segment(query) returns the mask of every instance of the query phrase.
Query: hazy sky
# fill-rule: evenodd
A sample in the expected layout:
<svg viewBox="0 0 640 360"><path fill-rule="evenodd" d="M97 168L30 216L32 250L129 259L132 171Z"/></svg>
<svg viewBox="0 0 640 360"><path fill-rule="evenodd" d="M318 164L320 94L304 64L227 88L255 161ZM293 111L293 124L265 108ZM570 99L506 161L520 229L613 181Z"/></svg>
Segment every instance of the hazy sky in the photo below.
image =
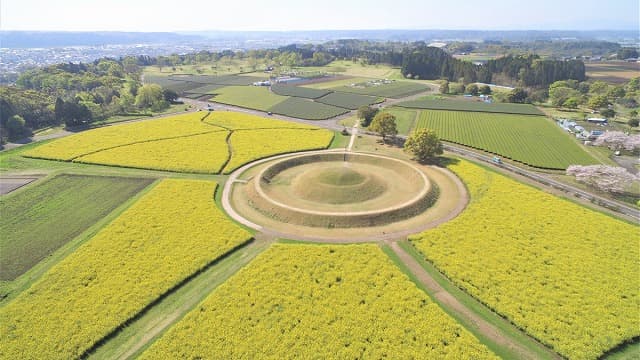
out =
<svg viewBox="0 0 640 360"><path fill-rule="evenodd" d="M168 1L164 0L0 0L0 28L4 30L93 30L140 31L231 30L306 30L361 29L507 29L559 30L638 29L640 12L638 0L389 0L207 0Z"/></svg>

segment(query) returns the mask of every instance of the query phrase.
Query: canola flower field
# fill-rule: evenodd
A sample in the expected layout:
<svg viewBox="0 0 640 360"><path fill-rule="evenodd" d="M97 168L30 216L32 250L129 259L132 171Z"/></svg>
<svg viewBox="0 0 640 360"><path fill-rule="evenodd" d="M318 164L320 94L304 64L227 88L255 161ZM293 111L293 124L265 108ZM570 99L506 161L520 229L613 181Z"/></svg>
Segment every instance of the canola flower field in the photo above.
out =
<svg viewBox="0 0 640 360"><path fill-rule="evenodd" d="M70 359L79 357L101 339L176 285L211 262L249 240L251 235L230 221L214 204L213 197L216 186L214 182L199 180L163 180L121 215L73 253L49 270L33 286L0 309L0 359L42 358L51 359Z"/></svg>
<svg viewBox="0 0 640 360"><path fill-rule="evenodd" d="M264 130L244 131L237 131L232 134L230 138L230 143L233 150L233 155L224 170L224 173L229 173L241 166L251 161L279 154L291 152L292 147L297 151L313 150L326 148L333 138L333 133L323 130L272 129L262 129Z"/></svg>
<svg viewBox="0 0 640 360"><path fill-rule="evenodd" d="M105 127L87 131L50 142L25 152L24 156L38 158L104 165L181 172L216 174L223 171L227 173L241 165L253 160L276 154L306 150L327 148L333 139L333 133L317 127L234 112L221 111L212 113L197 112L148 121Z"/></svg>
<svg viewBox="0 0 640 360"><path fill-rule="evenodd" d="M142 354L141 359L182 358L196 359L212 357L230 359L267 357L282 359L307 358L375 358L492 359L497 358L471 334L453 320L399 270L377 245L316 245L276 244L219 287L205 300Z"/></svg>
<svg viewBox="0 0 640 360"><path fill-rule="evenodd" d="M522 184L467 162L462 162L451 167L466 182L472 201L460 216L434 229L412 237L413 244L431 262L457 285L562 355L571 359L595 359L617 345L640 335L638 320L640 316L640 278L638 236L639 227L623 222Z"/></svg>

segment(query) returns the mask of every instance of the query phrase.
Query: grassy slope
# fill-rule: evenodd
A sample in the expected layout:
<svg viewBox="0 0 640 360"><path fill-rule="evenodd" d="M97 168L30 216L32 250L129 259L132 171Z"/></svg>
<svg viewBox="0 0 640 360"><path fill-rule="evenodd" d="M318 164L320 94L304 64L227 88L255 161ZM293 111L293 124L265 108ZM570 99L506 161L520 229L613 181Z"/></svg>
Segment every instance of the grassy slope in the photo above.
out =
<svg viewBox="0 0 640 360"><path fill-rule="evenodd" d="M0 219L0 265L1 271L0 280L12 280L19 276L87 228L151 182L149 179L60 175L35 187L0 200L0 206L3 210L3 215Z"/></svg>

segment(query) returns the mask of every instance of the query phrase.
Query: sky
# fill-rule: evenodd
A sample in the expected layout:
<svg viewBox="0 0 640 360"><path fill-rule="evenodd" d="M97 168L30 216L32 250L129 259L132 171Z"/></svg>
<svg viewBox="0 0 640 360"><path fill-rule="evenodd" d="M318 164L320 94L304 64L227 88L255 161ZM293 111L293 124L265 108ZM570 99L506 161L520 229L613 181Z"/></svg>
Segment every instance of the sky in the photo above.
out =
<svg viewBox="0 0 640 360"><path fill-rule="evenodd" d="M184 1L150 0L0 0L0 30L128 31L279 30L419 29L535 30L639 30L640 1L636 0L437 0L224 0L188 0Z"/></svg>

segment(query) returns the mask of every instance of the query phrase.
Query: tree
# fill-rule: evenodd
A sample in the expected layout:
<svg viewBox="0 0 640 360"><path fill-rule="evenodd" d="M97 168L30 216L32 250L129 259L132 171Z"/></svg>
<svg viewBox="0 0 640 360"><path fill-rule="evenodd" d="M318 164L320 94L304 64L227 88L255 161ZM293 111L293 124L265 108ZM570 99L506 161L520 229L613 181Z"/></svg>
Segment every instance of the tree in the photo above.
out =
<svg viewBox="0 0 640 360"><path fill-rule="evenodd" d="M606 192L620 193L624 193L628 187L635 186L632 184L638 185L638 176L629 173L625 168L601 165L583 166L573 165L568 167L566 173L571 176L575 176L576 180Z"/></svg>
<svg viewBox="0 0 640 360"><path fill-rule="evenodd" d="M449 81L445 80L442 80L439 88L439 92L442 94L448 94L449 92Z"/></svg>
<svg viewBox="0 0 640 360"><path fill-rule="evenodd" d="M408 137L404 145L404 151L413 155L414 159L422 163L426 162L435 156L443 153L443 146L434 130L423 128L415 131Z"/></svg>
<svg viewBox="0 0 640 360"><path fill-rule="evenodd" d="M368 127L378 112L378 109L370 106L362 105L364 106L359 107L357 113L357 117L362 120L361 121L361 126L364 127Z"/></svg>
<svg viewBox="0 0 640 360"><path fill-rule="evenodd" d="M636 127L640 126L640 120L638 118L632 117L634 118L629 119L627 123L630 127Z"/></svg>
<svg viewBox="0 0 640 360"><path fill-rule="evenodd" d="M612 109L608 109L608 108L600 111L601 115L605 117L606 118L611 118L615 117L616 111Z"/></svg>
<svg viewBox="0 0 640 360"><path fill-rule="evenodd" d="M487 85L483 85L479 87L479 90L480 94L486 95L490 95L492 92L491 87Z"/></svg>
<svg viewBox="0 0 640 360"><path fill-rule="evenodd" d="M19 115L13 115L8 119L6 127L7 127L7 135L10 140L18 140L30 135L30 131L26 126L25 120Z"/></svg>
<svg viewBox="0 0 640 360"><path fill-rule="evenodd" d="M555 87L550 87L549 92L549 97L552 105L557 106L563 106L566 101L571 98L576 98L580 97L580 93L578 91L568 87L560 86L553 86Z"/></svg>
<svg viewBox="0 0 640 360"><path fill-rule="evenodd" d="M453 83L455 84L450 84L449 89L450 89L450 93L455 94L463 94L465 91L465 85L462 83Z"/></svg>
<svg viewBox="0 0 640 360"><path fill-rule="evenodd" d="M593 94L605 94L608 90L609 85L606 83L602 81L598 80L599 81L596 81L590 85L589 92Z"/></svg>
<svg viewBox="0 0 640 360"><path fill-rule="evenodd" d="M179 97L177 93L173 90L169 89L163 89L162 93L163 93L164 100L170 103L171 103L175 102L178 98Z"/></svg>
<svg viewBox="0 0 640 360"><path fill-rule="evenodd" d="M507 101L511 103L524 103L527 98L527 93L524 89L520 88L514 88L507 96Z"/></svg>
<svg viewBox="0 0 640 360"><path fill-rule="evenodd" d="M162 88L156 84L148 84L142 86L138 91L135 102L136 106L143 108L150 108L155 111L160 110L167 107L168 103L164 99Z"/></svg>
<svg viewBox="0 0 640 360"><path fill-rule="evenodd" d="M593 145L598 146L605 146L614 151L619 150L623 150L633 151L640 148L640 135L627 135L620 131L607 131L596 139L593 143Z"/></svg>
<svg viewBox="0 0 640 360"><path fill-rule="evenodd" d="M589 108L594 109L604 108L607 107L608 103L609 103L607 97L604 95L597 95L590 98L588 104Z"/></svg>
<svg viewBox="0 0 640 360"><path fill-rule="evenodd" d="M474 96L477 96L479 92L479 89L477 85L475 84L470 84L466 86L466 92Z"/></svg>
<svg viewBox="0 0 640 360"><path fill-rule="evenodd" d="M387 112L381 112L376 115L372 121L369 127L370 130L379 133L382 137L383 142L385 142L387 136L393 136L397 135L397 131L396 120L395 116Z"/></svg>
<svg viewBox="0 0 640 360"><path fill-rule="evenodd" d="M579 99L575 98L576 97L572 97L568 99L561 105L566 108L575 109L578 107L579 103Z"/></svg>

